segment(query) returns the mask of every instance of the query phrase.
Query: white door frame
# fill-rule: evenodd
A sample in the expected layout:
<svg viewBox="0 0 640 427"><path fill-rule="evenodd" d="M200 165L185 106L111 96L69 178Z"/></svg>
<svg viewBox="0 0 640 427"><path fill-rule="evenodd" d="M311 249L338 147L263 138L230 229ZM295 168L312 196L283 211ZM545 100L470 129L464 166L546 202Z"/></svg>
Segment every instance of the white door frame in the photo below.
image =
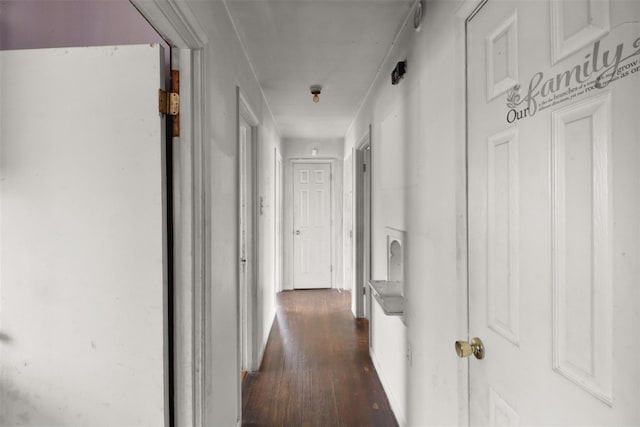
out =
<svg viewBox="0 0 640 427"><path fill-rule="evenodd" d="M252 128L245 155L249 156L251 164L249 168L243 168L241 163L247 160L238 155L239 173L244 174L242 178L244 182L251 181L251 193L246 196L251 199L251 211L248 219L251 223L251 232L248 236L250 253L246 254L249 258L246 263L239 259L239 281L242 276L241 271L244 264L248 264L252 272L246 284L239 283L238 290L238 311L240 332L238 336L238 347L239 365L242 370L255 371L258 367L258 359L256 349L260 347L256 341L258 327L257 322L257 281L260 263L259 254L259 223L258 178L259 174L258 167L258 133L259 122L257 117L240 88L237 86L237 120L236 124L238 145L240 145L240 121L243 120ZM241 231L245 226L242 222L243 215L239 215L238 223L239 239L241 239ZM241 179L238 183L238 194L240 194L240 187Z"/></svg>
<svg viewBox="0 0 640 427"><path fill-rule="evenodd" d="M211 382L209 370L205 362L206 337L211 328L211 318L207 313L211 290L205 287L206 277L212 274L206 267L205 238L208 232L205 226L205 195L209 193L210 183L204 179L206 168L204 143L207 131L204 121L206 76L206 56L204 48L208 43L207 37L187 3L174 0L129 0L168 43L172 49L172 67L181 71L181 136L173 138L173 154L174 232L174 391L174 425L185 425L204 426L208 403L205 398L206 390Z"/></svg>
<svg viewBox="0 0 640 427"><path fill-rule="evenodd" d="M288 223L285 229L289 230L288 235L289 247L290 249L288 266L289 286L290 289L295 289L294 278L294 264L293 260L294 252L294 215L293 211L294 199L294 178L293 170L295 164L307 163L324 164L329 164L331 168L330 191L331 214L330 223L330 238L331 264L333 267L331 274L331 286L332 290L336 286L337 266L336 250L337 244L335 233L335 222L336 214L335 209L338 204L334 199L337 193L335 188L337 171L336 167L337 159L333 158L289 158L289 175L291 178L291 182L287 191L289 192L288 203L291 213L288 217Z"/></svg>
<svg viewBox="0 0 640 427"><path fill-rule="evenodd" d="M455 17L455 61L456 99L455 108L458 124L455 137L456 157L456 215L457 219L456 230L457 264L456 299L457 303L456 312L457 323L456 328L458 337L452 337L452 357L456 357L453 345L456 339L469 340L468 237L468 215L467 192L468 185L467 162L467 80L466 76L467 56L466 48L467 20L475 14L488 0L464 0L456 12ZM458 425L465 426L470 426L469 411L469 358L458 358Z"/></svg>
<svg viewBox="0 0 640 427"><path fill-rule="evenodd" d="M358 145L354 147L352 156L353 162L353 197L352 204L353 226L355 233L352 251L354 262L352 297L355 301L355 313L358 318L369 318L370 306L364 302L368 300L367 284L371 276L371 215L372 191L371 143L371 124L360 139ZM364 175L363 170L366 164L365 157L369 149L368 174ZM368 186L364 180L368 178Z"/></svg>
<svg viewBox="0 0 640 427"><path fill-rule="evenodd" d="M276 294L283 290L283 211L283 175L282 156L278 149L274 147L274 293L273 297L275 302Z"/></svg>

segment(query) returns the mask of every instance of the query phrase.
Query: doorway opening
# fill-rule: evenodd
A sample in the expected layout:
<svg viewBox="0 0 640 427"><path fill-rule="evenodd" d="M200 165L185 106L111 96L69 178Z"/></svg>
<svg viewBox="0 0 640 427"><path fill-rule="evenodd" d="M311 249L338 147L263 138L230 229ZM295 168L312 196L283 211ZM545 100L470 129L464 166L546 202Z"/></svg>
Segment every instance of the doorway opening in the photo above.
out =
<svg viewBox="0 0 640 427"><path fill-rule="evenodd" d="M367 290L368 284L371 277L371 196L372 174L371 135L371 126L368 131L361 139L353 155L354 166L353 171L354 197L353 221L355 232L355 236L353 252L355 256L354 284L352 297L355 301L355 313L357 317L370 318L370 301Z"/></svg>
<svg viewBox="0 0 640 427"><path fill-rule="evenodd" d="M258 188L258 178L257 127L259 123L257 117L254 113L238 88L238 129L239 189L239 273L238 294L239 332L238 336L239 342L240 374L242 379L247 372L256 369L255 350L256 314L256 286L258 270L258 204L257 200Z"/></svg>

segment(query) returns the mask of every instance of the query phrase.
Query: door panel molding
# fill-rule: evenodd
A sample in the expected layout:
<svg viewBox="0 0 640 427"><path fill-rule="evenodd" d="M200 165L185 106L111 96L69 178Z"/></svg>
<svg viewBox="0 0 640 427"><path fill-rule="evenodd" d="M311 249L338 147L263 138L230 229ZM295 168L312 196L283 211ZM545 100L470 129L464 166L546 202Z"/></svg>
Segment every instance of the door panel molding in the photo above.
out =
<svg viewBox="0 0 640 427"><path fill-rule="evenodd" d="M488 248L487 282L488 287L487 304L488 327L515 345L519 345L520 290L519 269L519 175L518 128L513 127L488 138L488 183L487 187L488 209ZM500 219L505 219L503 228Z"/></svg>
<svg viewBox="0 0 640 427"><path fill-rule="evenodd" d="M609 14L610 6L610 0L588 0L581 2L569 2L558 0L551 0L550 5L551 33L551 45L552 65L580 50L596 40L606 35L610 29L610 18ZM571 28L565 17L576 19L583 18L582 26ZM565 9L572 6L572 10Z"/></svg>
<svg viewBox="0 0 640 427"><path fill-rule="evenodd" d="M611 114L610 91L552 112L552 156L553 160L552 193L554 259L553 267L553 369L611 407L613 403L612 387L613 361L613 283L611 242L609 164ZM593 263L593 268L585 268L585 262Z"/></svg>

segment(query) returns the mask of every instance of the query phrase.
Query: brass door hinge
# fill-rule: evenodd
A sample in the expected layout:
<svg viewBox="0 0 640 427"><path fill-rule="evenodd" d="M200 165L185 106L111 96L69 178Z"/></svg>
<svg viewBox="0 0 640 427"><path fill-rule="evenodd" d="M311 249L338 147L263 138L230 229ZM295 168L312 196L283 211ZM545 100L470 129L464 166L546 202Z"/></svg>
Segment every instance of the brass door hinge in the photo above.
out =
<svg viewBox="0 0 640 427"><path fill-rule="evenodd" d="M180 106L180 97L178 93L171 92L167 92L161 89L159 91L159 112L166 115L176 116L179 114Z"/></svg>
<svg viewBox="0 0 640 427"><path fill-rule="evenodd" d="M174 137L180 137L180 98L179 70L171 70L171 89L169 93L161 89L159 91L159 109L160 113L171 116L171 135Z"/></svg>

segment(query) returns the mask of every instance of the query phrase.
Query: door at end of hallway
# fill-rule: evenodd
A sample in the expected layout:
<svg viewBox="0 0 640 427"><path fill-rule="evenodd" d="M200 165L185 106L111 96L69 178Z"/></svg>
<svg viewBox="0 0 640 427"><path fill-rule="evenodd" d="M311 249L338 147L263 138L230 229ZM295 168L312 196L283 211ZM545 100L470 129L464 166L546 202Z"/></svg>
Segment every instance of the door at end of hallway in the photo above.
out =
<svg viewBox="0 0 640 427"><path fill-rule="evenodd" d="M331 189L332 171L332 162L327 162L293 163L293 283L295 289L332 288L332 243L331 238L333 229Z"/></svg>

